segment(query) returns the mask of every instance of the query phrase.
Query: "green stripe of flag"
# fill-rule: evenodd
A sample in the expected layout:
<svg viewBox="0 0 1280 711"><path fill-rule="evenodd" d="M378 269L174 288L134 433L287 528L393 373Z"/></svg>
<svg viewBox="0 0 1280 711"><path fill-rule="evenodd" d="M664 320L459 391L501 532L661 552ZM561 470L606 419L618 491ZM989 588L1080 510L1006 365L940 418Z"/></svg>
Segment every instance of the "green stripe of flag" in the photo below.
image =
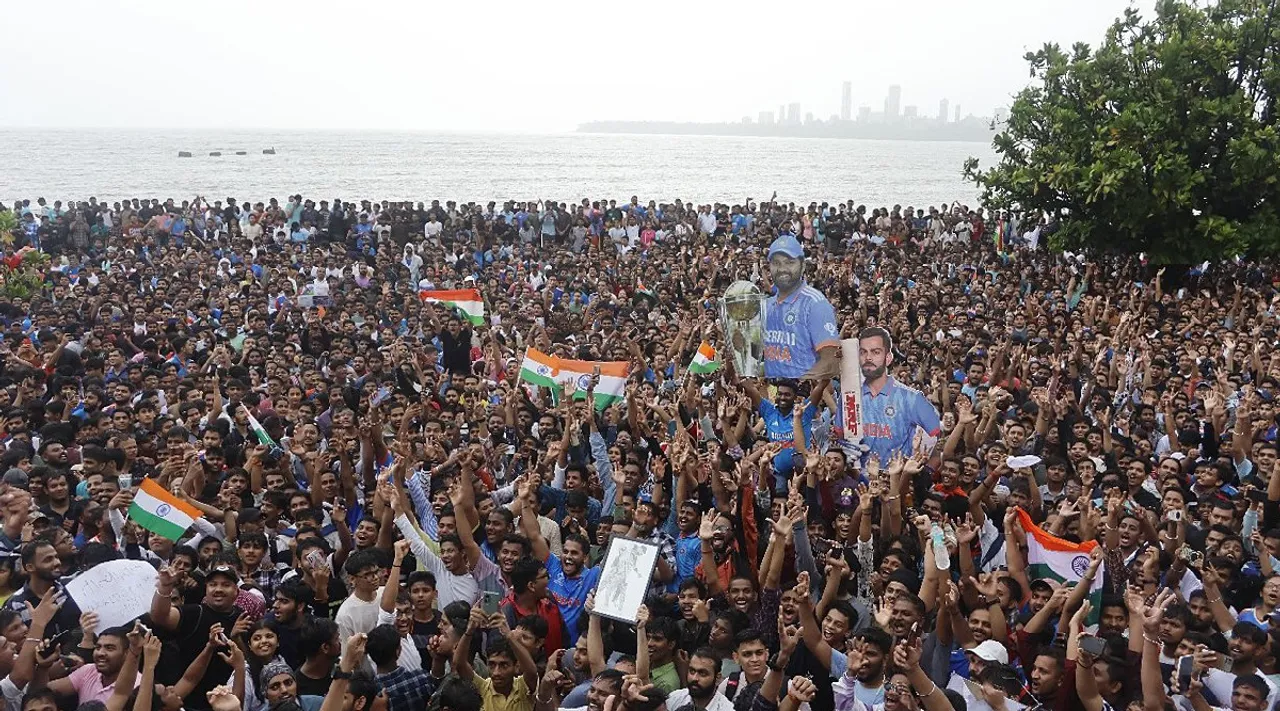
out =
<svg viewBox="0 0 1280 711"><path fill-rule="evenodd" d="M129 510L129 518L151 532L177 542L187 530L164 518L157 516L133 503Z"/></svg>

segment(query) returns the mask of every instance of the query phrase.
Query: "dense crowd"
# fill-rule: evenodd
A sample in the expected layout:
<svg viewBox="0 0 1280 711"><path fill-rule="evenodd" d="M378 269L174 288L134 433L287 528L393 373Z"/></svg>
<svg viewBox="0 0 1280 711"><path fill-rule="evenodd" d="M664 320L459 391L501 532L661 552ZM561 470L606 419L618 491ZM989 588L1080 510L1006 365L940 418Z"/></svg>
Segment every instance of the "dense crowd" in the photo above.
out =
<svg viewBox="0 0 1280 711"><path fill-rule="evenodd" d="M235 711L491 710L944 711L951 709L1273 709L1280 676L1280 500L1276 274L1270 265L1241 260L1167 272L1133 256L1072 256L1043 249L1054 221L953 205L915 209L745 200L739 204L535 201L481 204L319 201L292 196L285 201L12 202L0 270L0 556L0 688L10 711L69 709ZM719 325L718 297L736 279L773 289L777 245L799 243L805 283L828 298L842 336L863 335L862 377L931 406L936 430L881 433L892 445L847 446L830 378L745 378L732 367ZM150 611L137 622L104 629L64 588L78 576L118 558L145 561L157 569ZM634 622L595 613L600 570L613 536L653 542L659 552ZM630 364L623 398L594 408L597 380L556 392L519 378L528 347L559 358ZM199 518L171 539L137 517L136 500L157 487ZM483 321L420 297L420 291L476 288L486 302ZM1035 535L1065 549L1089 548L1064 577L1032 560ZM702 343L721 351L716 373L689 372Z"/></svg>

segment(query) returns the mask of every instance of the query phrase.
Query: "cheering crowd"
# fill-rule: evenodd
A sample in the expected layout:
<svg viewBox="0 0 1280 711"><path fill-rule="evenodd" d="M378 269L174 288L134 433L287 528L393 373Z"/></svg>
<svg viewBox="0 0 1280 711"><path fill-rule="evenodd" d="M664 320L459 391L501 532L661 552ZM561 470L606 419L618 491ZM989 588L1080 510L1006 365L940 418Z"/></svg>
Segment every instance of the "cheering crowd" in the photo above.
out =
<svg viewBox="0 0 1280 711"><path fill-rule="evenodd" d="M226 201L15 202L7 206L0 285L0 688L10 711L70 709L244 711L531 711L1024 709L1273 709L1280 680L1280 592L1279 359L1272 359L1280 302L1271 265L1243 260L1165 271L1135 256L1060 254L1043 249L1055 221L953 205L916 209L743 200L740 204L539 201L479 204L319 201L297 196L255 204ZM786 326L815 332L788 346L819 364L775 379L737 373L720 325L718 298L736 280L756 282L780 309L796 294L815 303ZM155 568L150 610L137 621L108 628L65 588L97 567L128 558ZM614 536L658 547L638 610L607 614L626 590L597 588ZM530 348L557 359L625 365L625 386L610 398L599 371L567 387L543 387L523 373ZM844 420L834 341L858 336L865 427ZM482 309L424 300L423 292L478 290ZM718 352L713 366L690 369L703 345Z"/></svg>

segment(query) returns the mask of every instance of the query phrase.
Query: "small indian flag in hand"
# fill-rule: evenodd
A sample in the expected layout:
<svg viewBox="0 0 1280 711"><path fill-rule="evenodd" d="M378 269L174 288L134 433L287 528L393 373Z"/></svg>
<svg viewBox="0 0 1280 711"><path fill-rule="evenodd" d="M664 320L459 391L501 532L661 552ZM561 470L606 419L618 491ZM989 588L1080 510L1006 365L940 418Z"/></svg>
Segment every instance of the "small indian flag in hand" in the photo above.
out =
<svg viewBox="0 0 1280 711"><path fill-rule="evenodd" d="M203 515L199 510L170 493L152 479L144 478L129 508L129 518L151 532L177 542L195 520Z"/></svg>
<svg viewBox="0 0 1280 711"><path fill-rule="evenodd" d="M690 372L702 374L712 373L718 370L720 366L719 362L715 360L716 356L716 351L711 345L703 341L694 356L688 368Z"/></svg>

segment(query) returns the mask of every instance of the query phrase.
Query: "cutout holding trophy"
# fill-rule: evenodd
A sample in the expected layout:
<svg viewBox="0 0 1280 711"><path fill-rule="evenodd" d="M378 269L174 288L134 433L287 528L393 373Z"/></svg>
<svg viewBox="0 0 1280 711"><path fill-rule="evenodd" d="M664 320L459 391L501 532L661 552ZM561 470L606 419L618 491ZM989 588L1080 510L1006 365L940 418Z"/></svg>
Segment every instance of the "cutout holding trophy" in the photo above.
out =
<svg viewBox="0 0 1280 711"><path fill-rule="evenodd" d="M824 295L804 281L804 249L793 235L781 235L769 247L768 264L775 292L768 296L750 281L735 281L726 291L720 305L723 332L737 373L743 377L775 379L838 380L839 388L834 436L853 461L861 462L871 452L885 461L896 452L909 454L918 429L924 431L926 445L930 447L940 433L940 420L935 408L921 392L894 379L889 371L895 359L891 335L880 327L865 328L857 338L841 338L834 309Z"/></svg>

